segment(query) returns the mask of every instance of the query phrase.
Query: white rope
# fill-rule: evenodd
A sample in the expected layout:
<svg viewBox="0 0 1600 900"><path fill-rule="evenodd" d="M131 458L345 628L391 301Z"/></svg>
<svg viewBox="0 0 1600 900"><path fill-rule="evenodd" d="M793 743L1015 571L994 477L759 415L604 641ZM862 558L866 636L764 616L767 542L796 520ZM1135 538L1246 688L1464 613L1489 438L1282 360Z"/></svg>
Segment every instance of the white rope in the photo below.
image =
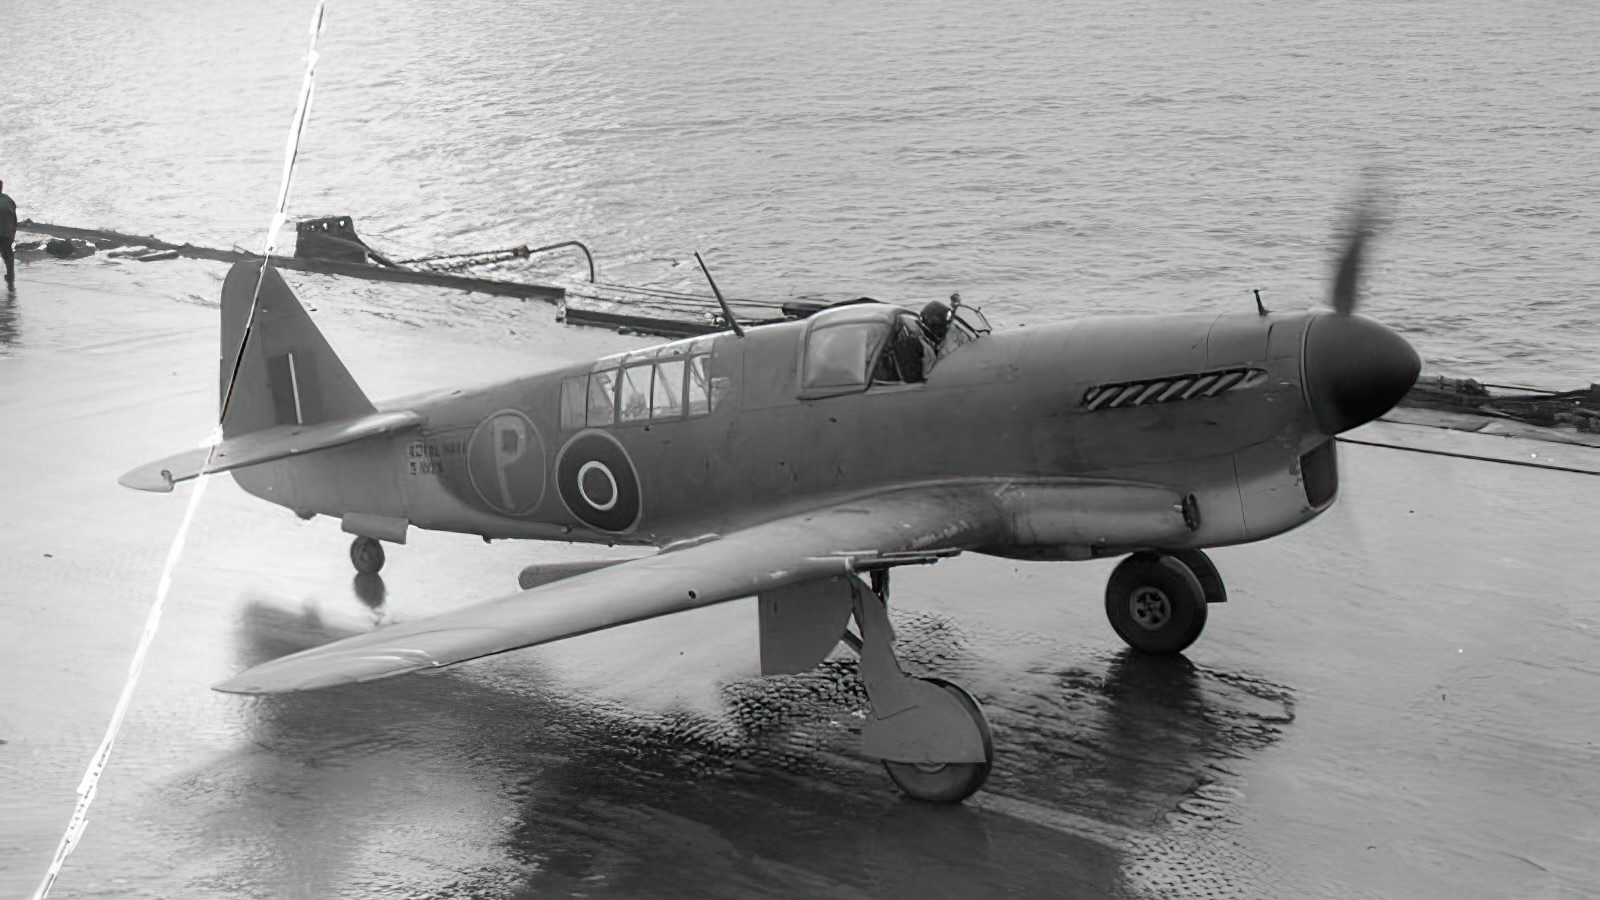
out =
<svg viewBox="0 0 1600 900"><path fill-rule="evenodd" d="M176 566L181 556L195 515L208 483L207 471L222 437L220 419L225 414L239 368L237 360L224 395L218 427L211 434L206 462L197 478L178 530L169 549L143 631L130 664L126 680L103 739L91 760L77 791L78 801L47 872L34 895L34 900L45 900L68 857L75 848L88 823L88 811L96 795L99 781L108 763L116 738L130 705L151 644L157 632ZM311 101L314 71L317 58L317 41L322 28L325 0L318 0L312 19L309 54L298 107L290 134L277 205L263 248L263 256L269 258L285 217L294 166ZM261 281L259 277L239 355L241 360L255 316ZM263 277L267 262L264 257L262 265Z"/></svg>

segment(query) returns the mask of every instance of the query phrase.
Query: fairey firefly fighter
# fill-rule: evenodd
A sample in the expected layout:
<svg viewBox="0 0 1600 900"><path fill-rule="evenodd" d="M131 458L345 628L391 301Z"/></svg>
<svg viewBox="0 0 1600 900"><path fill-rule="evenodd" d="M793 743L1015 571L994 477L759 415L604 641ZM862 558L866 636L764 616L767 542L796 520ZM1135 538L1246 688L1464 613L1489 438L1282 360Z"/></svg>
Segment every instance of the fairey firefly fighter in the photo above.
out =
<svg viewBox="0 0 1600 900"><path fill-rule="evenodd" d="M1105 608L1116 633L1141 652L1176 654L1197 639L1224 585L1202 549L1260 540L1294 529L1329 509L1339 489L1334 436L1385 413L1414 383L1421 361L1401 336L1352 310L1365 227L1359 220L1336 277L1331 311L1092 318L995 334L971 308L914 313L877 301L838 305L800 319L664 344L472 390L450 390L373 405L275 270L254 262L235 265L222 288L222 442L128 472L124 485L159 492L205 471L229 471L245 491L299 513L341 517L358 570L374 573L384 561L380 541L403 543L411 527L507 538L649 545L660 552L629 561L528 568L518 592L429 619L394 624L255 666L216 686L224 692L259 694L308 690L426 670L738 598L758 597L760 658L764 674L805 672L844 642L857 651L870 708L860 744L912 798L956 803L982 786L993 757L991 734L978 702L955 684L904 674L894 654L886 601L889 571L970 551L1038 561L1126 556L1110 576Z"/></svg>

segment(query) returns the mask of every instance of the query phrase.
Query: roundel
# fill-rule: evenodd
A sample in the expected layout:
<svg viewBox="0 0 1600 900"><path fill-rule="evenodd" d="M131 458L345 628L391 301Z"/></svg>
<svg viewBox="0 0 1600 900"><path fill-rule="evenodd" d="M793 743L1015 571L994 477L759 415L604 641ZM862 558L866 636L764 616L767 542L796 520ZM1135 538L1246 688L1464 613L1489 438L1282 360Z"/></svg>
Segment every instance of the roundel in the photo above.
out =
<svg viewBox="0 0 1600 900"><path fill-rule="evenodd" d="M467 468L469 477L480 498L492 509L507 515L521 515L531 512L544 496L546 484L545 448L535 427L525 415L515 410L506 410L491 415L474 430L467 447Z"/></svg>
<svg viewBox="0 0 1600 900"><path fill-rule="evenodd" d="M641 490L636 470L620 443L604 432L588 431L575 436L563 447L556 464L556 476L559 493L567 508L579 519L598 530L620 532L629 529L638 521L641 510Z"/></svg>

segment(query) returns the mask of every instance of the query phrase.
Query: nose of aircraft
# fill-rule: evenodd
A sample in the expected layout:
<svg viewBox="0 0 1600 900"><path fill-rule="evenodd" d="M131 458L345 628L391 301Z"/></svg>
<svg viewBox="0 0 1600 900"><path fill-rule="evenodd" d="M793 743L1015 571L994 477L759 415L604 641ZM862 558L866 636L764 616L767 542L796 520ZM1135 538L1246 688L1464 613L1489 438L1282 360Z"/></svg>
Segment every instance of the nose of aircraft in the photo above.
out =
<svg viewBox="0 0 1600 900"><path fill-rule="evenodd" d="M1331 314L1316 317L1309 326L1303 358L1306 393L1320 431L1333 436L1377 418L1394 406L1413 385L1421 369L1421 359L1412 347L1394 331L1375 321L1361 316Z"/></svg>

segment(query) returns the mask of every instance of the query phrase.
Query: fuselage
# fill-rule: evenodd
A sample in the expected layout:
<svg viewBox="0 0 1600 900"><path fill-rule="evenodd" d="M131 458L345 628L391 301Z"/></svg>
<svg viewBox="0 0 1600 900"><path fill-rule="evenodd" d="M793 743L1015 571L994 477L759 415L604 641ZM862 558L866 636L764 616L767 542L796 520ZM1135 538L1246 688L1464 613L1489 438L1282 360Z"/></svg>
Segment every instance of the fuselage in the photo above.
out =
<svg viewBox="0 0 1600 900"><path fill-rule="evenodd" d="M1049 503L1049 484L1090 480L1158 486L1184 498L1190 527L1158 538L1167 548L1213 546L1267 538L1309 521L1332 503L1338 486L1330 434L1319 428L1306 390L1303 358L1309 328L1327 313L1191 315L1095 318L989 334L946 348L921 378L886 384L871 377L894 329L916 320L895 306L826 312L804 319L666 344L472 390L445 391L379 405L419 412L421 429L233 473L246 490L304 514L383 516L424 528L515 538L661 545L745 526L804 508L911 483L981 480L1039 486L1038 503ZM1133 549L1126 546L1076 547L1032 531L1000 539L993 552L1068 557ZM863 376L827 370L839 360L848 369L862 353ZM860 343L854 357L838 348Z"/></svg>

